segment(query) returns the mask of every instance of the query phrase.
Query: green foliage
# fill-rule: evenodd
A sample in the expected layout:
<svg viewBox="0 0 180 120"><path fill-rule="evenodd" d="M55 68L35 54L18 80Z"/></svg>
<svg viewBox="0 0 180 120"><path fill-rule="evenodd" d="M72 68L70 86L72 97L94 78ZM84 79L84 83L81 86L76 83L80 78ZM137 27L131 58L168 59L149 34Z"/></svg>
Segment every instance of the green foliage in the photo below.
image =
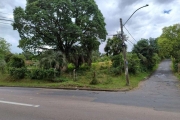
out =
<svg viewBox="0 0 180 120"><path fill-rule="evenodd" d="M110 57L105 54L101 54L99 59L98 62L103 62L112 60L110 58Z"/></svg>
<svg viewBox="0 0 180 120"><path fill-rule="evenodd" d="M68 65L68 71L73 71L75 68L74 64L70 63Z"/></svg>
<svg viewBox="0 0 180 120"><path fill-rule="evenodd" d="M6 61L4 60L4 56L0 54L0 71L3 75L5 73Z"/></svg>
<svg viewBox="0 0 180 120"><path fill-rule="evenodd" d="M174 72L178 72L178 63L180 63L180 59L176 59L172 57L171 60L172 58L172 63Z"/></svg>
<svg viewBox="0 0 180 120"><path fill-rule="evenodd" d="M84 64L81 65L78 70L85 71L90 70L90 66L88 66L88 65L84 63Z"/></svg>
<svg viewBox="0 0 180 120"><path fill-rule="evenodd" d="M14 55L11 53L7 53L4 57L4 58L7 64L10 60L10 58Z"/></svg>
<svg viewBox="0 0 180 120"><path fill-rule="evenodd" d="M140 72L140 60L137 55L137 54L132 53L128 53L127 55L128 63L128 69L130 74L133 73L131 74L136 74Z"/></svg>
<svg viewBox="0 0 180 120"><path fill-rule="evenodd" d="M120 54L122 52L123 48L122 44L122 40L121 40L117 37L112 37L114 38L109 38L105 47L104 50L105 51L107 55L114 55L112 56Z"/></svg>
<svg viewBox="0 0 180 120"><path fill-rule="evenodd" d="M32 54L32 53L28 51L25 51L21 53L24 55L24 56L26 60L32 60L34 58L34 54Z"/></svg>
<svg viewBox="0 0 180 120"><path fill-rule="evenodd" d="M92 62L98 62L99 58L100 60L100 55L101 55L99 51L100 50L95 50L97 51L93 51L92 54Z"/></svg>
<svg viewBox="0 0 180 120"><path fill-rule="evenodd" d="M57 74L59 73L53 69L32 69L27 72L29 72L28 75L30 78L31 79L39 79L37 80L44 79L52 81L51 80L53 81L53 79L55 79Z"/></svg>
<svg viewBox="0 0 180 120"><path fill-rule="evenodd" d="M92 79L90 83L92 85L97 85L99 82L96 76L96 72L93 72Z"/></svg>
<svg viewBox="0 0 180 120"><path fill-rule="evenodd" d="M180 24L176 24L168 27L164 27L163 30L163 31L161 35L158 39L158 44L160 47L160 56L161 58L168 57L172 56L173 62L173 66L176 73L178 68L178 63L180 63Z"/></svg>
<svg viewBox="0 0 180 120"><path fill-rule="evenodd" d="M122 68L118 66L119 67L112 67L110 70L110 72L114 75L118 75L122 74Z"/></svg>
<svg viewBox="0 0 180 120"><path fill-rule="evenodd" d="M0 37L0 54L6 55L5 54L10 52L10 48L11 44L6 41L5 39Z"/></svg>
<svg viewBox="0 0 180 120"><path fill-rule="evenodd" d="M61 68L64 66L66 66L66 62L65 57L62 53L63 52L48 50L50 51L46 51L41 54L40 67L44 68L45 69L55 68L60 71L60 67Z"/></svg>
<svg viewBox="0 0 180 120"><path fill-rule="evenodd" d="M164 27L163 30L163 31L161 35L158 39L158 44L160 47L161 55L160 53L161 57L172 56L177 59L180 55L179 51L180 53L180 24L176 24L168 27Z"/></svg>
<svg viewBox="0 0 180 120"><path fill-rule="evenodd" d="M153 63L158 64L161 60L161 59L157 53L154 53L153 56Z"/></svg>
<svg viewBox="0 0 180 120"><path fill-rule="evenodd" d="M23 79L24 78L26 74L26 70L28 70L24 67L18 68L14 67L10 67L9 70L10 76L11 76L16 79Z"/></svg>
<svg viewBox="0 0 180 120"><path fill-rule="evenodd" d="M122 73L124 67L124 63L123 58L121 54L117 55L115 55L111 57L112 65L111 70L110 70L114 75L118 75Z"/></svg>
<svg viewBox="0 0 180 120"><path fill-rule="evenodd" d="M104 18L95 1L93 0L83 1L85 0L32 0L28 0L26 5L25 10L19 6L14 9L14 19L13 28L19 32L21 39L19 42L19 47L23 49L23 51L32 51L37 53L39 49L47 49L46 46L48 46L53 49L57 51L61 51L65 56L68 61L76 65L74 66L79 66L83 63L87 63L90 67L92 60L92 50L98 50L101 41L105 41L107 32L106 33Z"/></svg>
<svg viewBox="0 0 180 120"><path fill-rule="evenodd" d="M10 59L9 64L8 62L9 66L9 67L13 67L18 68L25 67L25 64L24 59L23 59L17 55L13 55Z"/></svg>
<svg viewBox="0 0 180 120"><path fill-rule="evenodd" d="M30 78L31 79L43 79L45 77L45 73L43 69L33 69L29 71L28 75Z"/></svg>
<svg viewBox="0 0 180 120"><path fill-rule="evenodd" d="M159 53L159 48L157 43L157 39L150 38L149 40L147 39L142 39L139 41L138 41L136 45L135 44L132 52L137 54L140 60L141 71L145 71L152 70L154 66L155 66L157 62L156 60L160 60L157 57L157 55L155 59L154 55Z"/></svg>
<svg viewBox="0 0 180 120"><path fill-rule="evenodd" d="M51 81L54 82L65 82L69 81L69 79L64 77L57 77L59 78L55 78Z"/></svg>

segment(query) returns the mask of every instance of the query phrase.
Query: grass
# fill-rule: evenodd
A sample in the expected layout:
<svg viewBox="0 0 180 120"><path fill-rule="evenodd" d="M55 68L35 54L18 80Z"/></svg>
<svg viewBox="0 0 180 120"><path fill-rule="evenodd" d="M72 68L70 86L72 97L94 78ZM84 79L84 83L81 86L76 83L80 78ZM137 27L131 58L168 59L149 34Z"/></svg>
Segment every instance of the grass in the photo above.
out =
<svg viewBox="0 0 180 120"><path fill-rule="evenodd" d="M130 90L138 86L139 82L140 82L149 76L152 72L145 72L134 75L129 74L130 84L129 86L126 86L126 82L124 73L123 73L120 75L116 76L111 74L109 66L111 66L111 62L106 61L108 62L93 63L91 69L89 70L79 69L81 70L77 71L77 76L75 81L73 78L73 72L65 73L62 74L55 82L44 80L32 80L28 78L23 79L19 80L15 80L7 74L0 74L0 86L4 86L23 87L35 87L54 88L62 88L81 89L86 89L105 90ZM97 80L97 84L94 85L90 84L93 78L94 72L95 74L95 79ZM153 69L156 70L158 66L157 66ZM61 80L61 82L58 82L58 80Z"/></svg>
<svg viewBox="0 0 180 120"><path fill-rule="evenodd" d="M97 76L98 84L94 85L91 85L90 83L92 79L92 72L85 72L87 73L77 75L77 79L75 82L69 74L64 74L63 78L65 75L68 80L64 82L52 82L44 80L32 80L27 78L25 79L19 80L15 80L7 74L1 74L0 81L0 86L4 86L19 87L35 87L54 88L65 88L82 89L87 89L106 90L129 90L134 88L138 86L139 82L149 75L149 73L143 73L136 75L131 75L129 76L130 80L130 86L126 86L125 76L124 75L118 76L113 76L101 73L97 74Z"/></svg>

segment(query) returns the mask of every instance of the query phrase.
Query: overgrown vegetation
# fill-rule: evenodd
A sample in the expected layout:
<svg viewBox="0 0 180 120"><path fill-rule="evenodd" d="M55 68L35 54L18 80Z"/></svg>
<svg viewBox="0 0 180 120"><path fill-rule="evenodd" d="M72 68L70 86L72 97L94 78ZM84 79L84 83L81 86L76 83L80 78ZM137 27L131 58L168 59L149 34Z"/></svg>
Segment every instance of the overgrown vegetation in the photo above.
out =
<svg viewBox="0 0 180 120"><path fill-rule="evenodd" d="M144 62L149 62L147 63L153 62L153 69L159 62L159 58L157 53L152 53L151 52L152 56L148 56L149 52L148 54L142 54L147 52L143 48L143 53L139 52L131 52L127 53L128 65L129 66L130 86L126 86L126 83L124 73L124 61L121 50L114 52L114 54L109 54L108 56L104 54L99 54L97 51L93 52L93 62L90 67L86 62L83 63L77 68L75 64L71 63L68 63L64 56L61 52L49 50L44 51L40 54L35 55L31 54L31 57L27 57L26 53L29 54L27 51L22 54L6 54L2 55L7 57L1 57L1 59L8 63L4 64L4 70L1 74L0 85L15 86L47 87L60 88L68 87L73 88L79 88L110 89L116 90L123 89L131 89L137 86L139 82L149 75L152 71L152 69L144 69ZM121 49L122 46L117 49ZM141 44L139 47L141 48ZM146 49L147 51L150 49ZM141 54L141 56L138 55ZM112 52L113 53L113 49Z"/></svg>
<svg viewBox="0 0 180 120"><path fill-rule="evenodd" d="M127 52L127 60L124 64L124 60L122 53L123 49L127 49L128 46L122 42L119 34L108 39L104 49L105 53L103 54L99 53L99 47L100 43L106 41L106 36L107 32L105 28L105 24L103 16L96 3L94 0L90 0L86 1L82 0L72 0L68 1L60 0L28 0L25 9L17 6L14 10L14 17L13 28L18 31L21 39L20 39L18 47L22 48L23 52L20 54L12 54L9 50L10 44L6 42L2 37L0 40L0 68L1 76L0 85L23 86L60 87L75 87L105 89L122 89L126 88L130 89L137 86L139 82L149 75L164 56L168 56L172 52L174 67L180 61L174 56L179 55L179 52L174 52L170 51L169 54L165 54L166 52L161 53L160 48L161 50L167 48L159 43L163 43L164 37L169 37L164 34L158 40L153 38L139 40L136 45L134 45L132 52ZM124 65L128 63L129 70L130 82L130 86L126 86L126 83L124 75ZM178 40L179 37L174 41L172 46L180 43ZM177 27L172 27L176 34L177 31ZM165 28L164 30L167 32L170 30ZM126 40L128 40L128 36L124 36ZM172 49L178 51L179 47L178 45L177 49ZM161 42L158 41L162 38ZM171 29L169 33L171 33ZM171 38L167 38L166 40Z"/></svg>
<svg viewBox="0 0 180 120"><path fill-rule="evenodd" d="M175 72L176 72L180 72L180 24L176 24L171 26L165 27L163 28L163 32L159 38L158 39L158 43L160 47L160 51L161 51L159 55L163 58L167 58L168 57L172 59L173 64L173 68ZM179 67L179 71L178 70L178 65Z"/></svg>

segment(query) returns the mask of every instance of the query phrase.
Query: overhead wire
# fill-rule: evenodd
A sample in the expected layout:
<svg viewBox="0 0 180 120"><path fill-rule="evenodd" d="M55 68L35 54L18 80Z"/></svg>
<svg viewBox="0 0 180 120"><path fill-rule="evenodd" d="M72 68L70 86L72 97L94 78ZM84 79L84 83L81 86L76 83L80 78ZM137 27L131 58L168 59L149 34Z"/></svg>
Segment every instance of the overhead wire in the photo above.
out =
<svg viewBox="0 0 180 120"><path fill-rule="evenodd" d="M12 20L0 18L0 20L4 21L15 22Z"/></svg>
<svg viewBox="0 0 180 120"><path fill-rule="evenodd" d="M125 26L123 26L131 37L137 42L138 42L132 35L129 31Z"/></svg>
<svg viewBox="0 0 180 120"><path fill-rule="evenodd" d="M0 24L4 24L11 25L11 23L1 22L0 23Z"/></svg>

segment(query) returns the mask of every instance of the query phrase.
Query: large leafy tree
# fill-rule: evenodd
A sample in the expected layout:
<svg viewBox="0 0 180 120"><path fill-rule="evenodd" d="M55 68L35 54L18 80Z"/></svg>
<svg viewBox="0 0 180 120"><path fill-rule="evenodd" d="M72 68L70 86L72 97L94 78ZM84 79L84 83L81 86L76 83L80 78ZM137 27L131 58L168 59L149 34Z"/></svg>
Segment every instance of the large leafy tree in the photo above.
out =
<svg viewBox="0 0 180 120"><path fill-rule="evenodd" d="M168 27L165 27L164 26L163 31L161 35L158 39L158 43L160 47L160 52L161 50L160 54L162 58L163 57L172 56L173 60L173 66L175 71L179 70L178 69L178 63L180 63L180 24L176 24Z"/></svg>
<svg viewBox="0 0 180 120"><path fill-rule="evenodd" d="M158 39L158 43L160 47L161 54L159 54L163 57L164 56L170 56L170 55L175 58L178 59L180 58L179 55L180 57L180 24L175 24L175 25L167 27L165 27L164 26L163 31L161 35Z"/></svg>
<svg viewBox="0 0 180 120"><path fill-rule="evenodd" d="M26 51L32 51L36 52L40 49L47 49L47 46L52 49L60 51L65 55L67 60L70 62L73 52L78 52L81 48L81 52L77 55L85 54L85 58L90 58L85 61L91 65L91 57L92 51L98 49L101 41L105 41L107 32L106 32L104 19L102 14L98 8L94 0L27 0L27 4L25 10L20 7L15 8L14 13L14 21L13 26L15 30L18 30L21 39L19 42L19 47Z"/></svg>

